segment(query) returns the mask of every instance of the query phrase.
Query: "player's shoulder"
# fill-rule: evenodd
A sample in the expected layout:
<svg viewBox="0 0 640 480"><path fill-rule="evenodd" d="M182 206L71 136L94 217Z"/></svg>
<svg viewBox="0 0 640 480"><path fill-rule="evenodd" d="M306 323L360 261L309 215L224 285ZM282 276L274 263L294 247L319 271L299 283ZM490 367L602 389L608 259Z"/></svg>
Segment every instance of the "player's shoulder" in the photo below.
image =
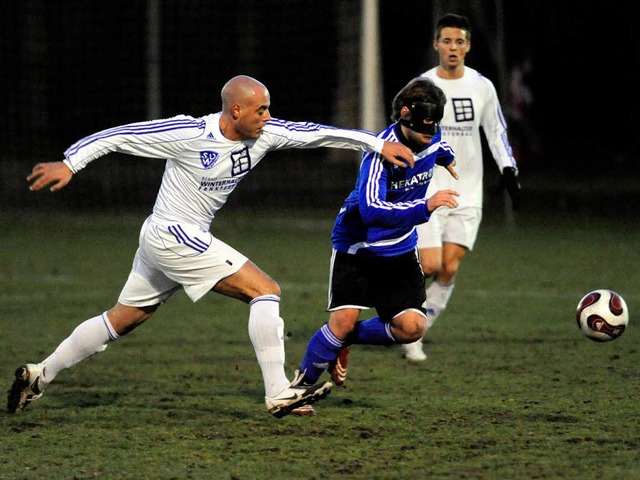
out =
<svg viewBox="0 0 640 480"><path fill-rule="evenodd" d="M435 154L440 155L444 152L448 152L453 154L453 149L449 143L442 138L442 134L440 130L436 135L433 136L431 141L427 147L422 151L426 154Z"/></svg>
<svg viewBox="0 0 640 480"><path fill-rule="evenodd" d="M195 122L200 122L208 126L212 125L216 125L220 123L219 122L221 116L221 112L216 112L218 113L212 113L199 117L189 117Z"/></svg>
<svg viewBox="0 0 640 480"><path fill-rule="evenodd" d="M172 116L159 119L158 121L174 121L189 122L189 121L193 122L197 122L201 121L205 118L203 117L198 117L186 114L177 114Z"/></svg>
<svg viewBox="0 0 640 480"><path fill-rule="evenodd" d="M184 130L196 129L199 130L204 130L207 124L206 117L196 117L185 114L179 114L174 116L152 121L156 124L166 125L167 128L172 128Z"/></svg>
<svg viewBox="0 0 640 480"><path fill-rule="evenodd" d="M263 129L263 132L270 133L278 135L302 134L308 133L312 134L324 128L336 128L307 121L294 121L277 118L272 117L266 124Z"/></svg>
<svg viewBox="0 0 640 480"><path fill-rule="evenodd" d="M486 88L490 89L495 90L495 86L491 80L476 69L469 67L465 65L465 72L464 74L468 81L472 82L480 88Z"/></svg>
<svg viewBox="0 0 640 480"><path fill-rule="evenodd" d="M115 129L124 133L147 134L163 134L174 140L184 140L195 139L202 135L206 128L206 121L202 118L184 114L180 114L131 124L128 124L129 130L118 127Z"/></svg>
<svg viewBox="0 0 640 480"><path fill-rule="evenodd" d="M376 134L377 137L387 141L397 142L401 140L398 136L396 128L398 122L394 122L383 129Z"/></svg>
<svg viewBox="0 0 640 480"><path fill-rule="evenodd" d="M424 72L417 77L421 78L425 78L434 79L437 77L437 67L432 67L432 68Z"/></svg>

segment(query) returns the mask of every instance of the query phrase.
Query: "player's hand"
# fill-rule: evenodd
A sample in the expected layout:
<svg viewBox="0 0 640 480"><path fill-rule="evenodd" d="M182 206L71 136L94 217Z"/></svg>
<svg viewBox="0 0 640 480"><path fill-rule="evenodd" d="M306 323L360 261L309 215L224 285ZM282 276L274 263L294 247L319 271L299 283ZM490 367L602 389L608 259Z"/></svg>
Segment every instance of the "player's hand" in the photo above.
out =
<svg viewBox="0 0 640 480"><path fill-rule="evenodd" d="M456 162L454 159L450 164L445 167L453 178L457 180L459 179L459 175L457 173L455 169Z"/></svg>
<svg viewBox="0 0 640 480"><path fill-rule="evenodd" d="M427 199L427 208L430 213L434 211L437 208L443 206L450 208L456 208L458 204L456 197L460 195L457 191L448 189L446 190L441 190L437 191L434 195Z"/></svg>
<svg viewBox="0 0 640 480"><path fill-rule="evenodd" d="M415 163L413 152L406 146L399 142L393 142L385 141L383 147L381 154L386 160L400 167L405 168L408 166L413 167Z"/></svg>
<svg viewBox="0 0 640 480"><path fill-rule="evenodd" d="M37 191L50 185L50 191L54 192L62 188L68 184L73 176L73 172L61 161L59 162L53 162L39 163L34 166L31 172L25 179L30 183L29 189L32 191Z"/></svg>
<svg viewBox="0 0 640 480"><path fill-rule="evenodd" d="M515 211L520 207L520 198L521 186L517 179L517 173L515 168L511 167L505 167L503 170L501 179L500 183L502 188L506 190L511 198L512 203L512 207Z"/></svg>

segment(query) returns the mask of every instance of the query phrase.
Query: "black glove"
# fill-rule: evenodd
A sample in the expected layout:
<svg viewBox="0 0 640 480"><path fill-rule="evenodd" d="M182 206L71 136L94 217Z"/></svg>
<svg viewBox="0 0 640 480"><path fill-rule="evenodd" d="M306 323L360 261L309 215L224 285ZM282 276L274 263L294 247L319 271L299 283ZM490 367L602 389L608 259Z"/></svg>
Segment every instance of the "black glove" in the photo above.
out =
<svg viewBox="0 0 640 480"><path fill-rule="evenodd" d="M516 169L512 167L505 167L503 170L501 179L500 183L501 187L505 189L508 193L511 198L512 203L512 207L515 211L519 208L520 202L520 196L521 186L517 179Z"/></svg>

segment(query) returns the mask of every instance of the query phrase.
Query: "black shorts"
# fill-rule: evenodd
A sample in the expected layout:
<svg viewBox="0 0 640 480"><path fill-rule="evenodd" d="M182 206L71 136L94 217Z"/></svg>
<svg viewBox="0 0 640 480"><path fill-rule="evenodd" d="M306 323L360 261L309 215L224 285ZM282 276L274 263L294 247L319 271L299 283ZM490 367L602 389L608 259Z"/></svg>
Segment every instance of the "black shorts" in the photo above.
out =
<svg viewBox="0 0 640 480"><path fill-rule="evenodd" d="M408 309L416 309L426 314L426 306L425 278L416 251L392 257L361 256L333 250L331 263L328 312L344 308L353 308L362 309L375 308L381 319L388 322L399 313Z"/></svg>

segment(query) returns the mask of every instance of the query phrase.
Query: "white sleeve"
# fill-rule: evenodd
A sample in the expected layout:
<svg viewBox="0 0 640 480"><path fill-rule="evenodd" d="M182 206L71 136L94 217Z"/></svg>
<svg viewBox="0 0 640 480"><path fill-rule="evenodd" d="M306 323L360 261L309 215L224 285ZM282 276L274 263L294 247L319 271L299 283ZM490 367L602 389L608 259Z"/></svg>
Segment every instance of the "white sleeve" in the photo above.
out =
<svg viewBox="0 0 640 480"><path fill-rule="evenodd" d="M487 100L481 124L485 134L489 149L501 173L504 167L512 167L518 169L507 134L507 124L501 108L495 88L492 83L485 79Z"/></svg>
<svg viewBox="0 0 640 480"><path fill-rule="evenodd" d="M90 162L108 153L117 152L152 158L165 158L173 156L182 150L184 143L202 135L205 128L205 120L182 115L166 119L128 124L101 131L83 138L72 145L66 150L64 163L75 173L84 168Z"/></svg>
<svg viewBox="0 0 640 480"><path fill-rule="evenodd" d="M264 129L272 135L274 140L273 148L277 149L296 148L315 148L322 147L358 150L364 152L370 152L381 153L384 145L384 140L375 136L371 131L344 129L308 122L293 122L272 118Z"/></svg>

